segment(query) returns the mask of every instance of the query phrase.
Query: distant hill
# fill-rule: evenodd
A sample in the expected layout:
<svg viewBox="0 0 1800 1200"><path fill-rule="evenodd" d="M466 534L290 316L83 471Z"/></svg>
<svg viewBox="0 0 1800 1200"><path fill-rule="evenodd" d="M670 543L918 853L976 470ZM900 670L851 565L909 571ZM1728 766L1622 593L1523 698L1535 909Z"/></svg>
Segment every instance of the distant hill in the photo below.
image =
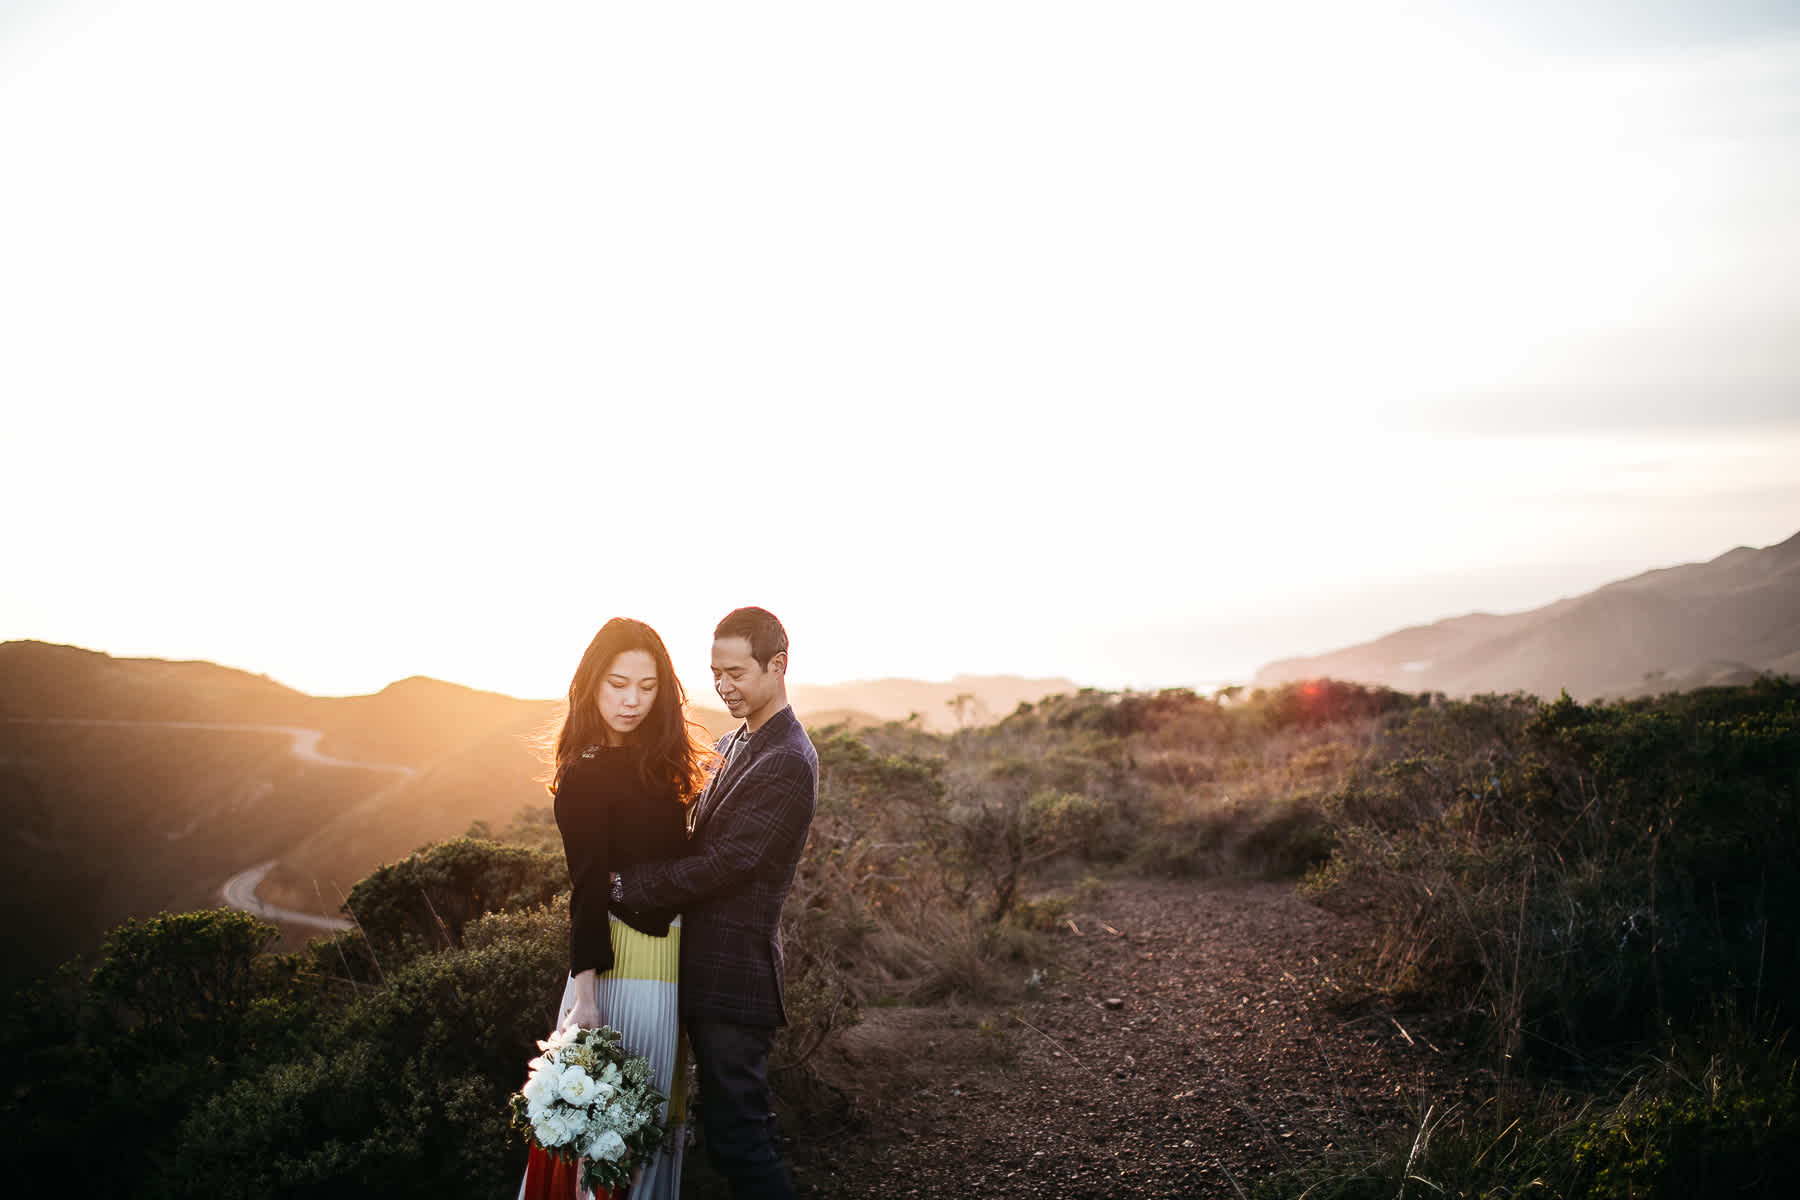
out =
<svg viewBox="0 0 1800 1200"><path fill-rule="evenodd" d="M27 640L0 643L0 717L62 717L140 720L236 721L273 724L304 724L313 719L318 699L260 676L208 662L121 658L82 648Z"/></svg>
<svg viewBox="0 0 1800 1200"><path fill-rule="evenodd" d="M6 983L91 947L98 935L125 918L214 904L223 879L261 861L282 860L324 834L345 853L320 867L320 880L356 882L393 845L398 857L430 837L461 833L469 824L450 791L418 787L419 778L447 778L430 769L498 741L525 758L518 787L529 794L530 759L516 736L544 722L551 706L424 679L403 680L370 697L312 697L254 675L208 663L119 658L75 647L11 641L0 645L0 814L10 834L0 845L0 906L37 917L10 925L4 936ZM293 894L290 907L329 911L338 898L310 877ZM480 815L503 824L519 805L503 786L490 786ZM378 813L396 832L387 842L358 829ZM397 811L379 800L405 782L405 805Z"/></svg>
<svg viewBox="0 0 1800 1200"><path fill-rule="evenodd" d="M530 701L417 676L393 683L374 694L325 700L318 719L325 734L319 749L334 756L363 761L422 766L442 756L459 752L471 742L499 729L522 731L548 720L552 704L546 701Z"/></svg>
<svg viewBox="0 0 1800 1200"><path fill-rule="evenodd" d="M1267 687L1299 679L1325 677L1379 684L1411 692L1440 691L1453 696L1517 690L1552 698L1565 689L1578 699L1614 698L1745 682L1764 672L1800 675L1800 533L1779 544L1758 549L1739 547L1710 561L1650 571L1532 611L1508 615L1472 614L1403 630L1368 643L1320 655L1277 661L1258 670L1253 683Z"/></svg>
<svg viewBox="0 0 1800 1200"><path fill-rule="evenodd" d="M422 677L407 678L365 697L313 697L250 673L209 663L120 658L76 647L18 640L0 645L0 815L10 834L0 845L0 907L37 916L0 934L4 963L0 984L15 982L95 945L100 934L126 918L213 904L224 879L262 861L278 863L259 891L264 900L297 910L330 912L356 880L432 840L458 836L478 820L502 830L524 806L547 803L533 740L559 713L555 700L524 700ZM943 684L894 679L794 690L795 710L815 728L841 720L860 726L919 714L929 729L1002 717L1023 700L1077 690L1069 681L960 677ZM716 737L735 724L721 708L694 705L690 714ZM290 731L319 731L316 746Z"/></svg>

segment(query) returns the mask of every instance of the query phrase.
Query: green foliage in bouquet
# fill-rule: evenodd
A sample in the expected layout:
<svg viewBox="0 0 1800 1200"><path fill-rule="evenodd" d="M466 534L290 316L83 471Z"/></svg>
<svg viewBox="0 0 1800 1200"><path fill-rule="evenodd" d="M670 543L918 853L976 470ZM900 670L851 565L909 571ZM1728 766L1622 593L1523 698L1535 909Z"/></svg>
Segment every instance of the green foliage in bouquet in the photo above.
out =
<svg viewBox="0 0 1800 1200"><path fill-rule="evenodd" d="M623 1046L621 1035L609 1026L559 1030L537 1044L542 1053L530 1061L527 1083L509 1101L514 1126L547 1152L582 1165L582 1184L591 1191L628 1188L633 1171L652 1155L666 1136L660 1113L668 1097L653 1087L648 1059L630 1054Z"/></svg>

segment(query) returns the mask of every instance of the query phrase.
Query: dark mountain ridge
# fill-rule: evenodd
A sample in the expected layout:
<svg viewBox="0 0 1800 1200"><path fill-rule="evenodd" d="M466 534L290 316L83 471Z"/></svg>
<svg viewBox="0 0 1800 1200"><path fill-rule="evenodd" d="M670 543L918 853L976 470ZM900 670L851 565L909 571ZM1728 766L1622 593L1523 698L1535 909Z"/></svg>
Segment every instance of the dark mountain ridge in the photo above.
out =
<svg viewBox="0 0 1800 1200"><path fill-rule="evenodd" d="M1440 691L1453 696L1518 690L1552 698L1565 689L1578 699L1640 695L1713 684L1746 682L1761 673L1800 674L1800 533L1765 548L1738 547L1707 562L1651 570L1527 612L1499 615L1476 613L1405 629L1364 644L1324 654L1276 661L1256 672L1255 685L1270 686L1302 678L1329 677L1383 685L1406 691Z"/></svg>

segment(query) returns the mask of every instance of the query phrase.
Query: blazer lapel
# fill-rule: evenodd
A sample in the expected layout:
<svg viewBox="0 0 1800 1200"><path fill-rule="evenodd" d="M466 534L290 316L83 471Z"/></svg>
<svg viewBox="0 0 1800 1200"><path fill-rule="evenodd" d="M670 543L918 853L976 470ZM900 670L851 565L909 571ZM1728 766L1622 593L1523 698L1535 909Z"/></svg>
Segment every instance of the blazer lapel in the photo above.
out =
<svg viewBox="0 0 1800 1200"><path fill-rule="evenodd" d="M729 788L730 781L740 773L749 757L748 747L739 743L749 741L750 736L745 727L741 726L728 735L729 744L721 746L720 753L734 752L729 755L730 760L709 782L696 804L695 820L689 836L695 833L716 808Z"/></svg>

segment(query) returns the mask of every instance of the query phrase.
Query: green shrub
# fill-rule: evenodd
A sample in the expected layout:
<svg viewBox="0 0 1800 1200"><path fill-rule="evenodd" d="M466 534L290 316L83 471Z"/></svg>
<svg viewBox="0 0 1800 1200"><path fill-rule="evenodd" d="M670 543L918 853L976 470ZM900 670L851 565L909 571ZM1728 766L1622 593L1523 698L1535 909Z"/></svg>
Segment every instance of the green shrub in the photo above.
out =
<svg viewBox="0 0 1800 1200"><path fill-rule="evenodd" d="M1588 1185L1582 1194L1595 1200L1675 1200L1703 1196L1788 1197L1800 1172L1800 1104L1791 1085L1780 1090L1718 1097L1656 1098L1593 1129L1575 1145L1574 1161Z"/></svg>
<svg viewBox="0 0 1800 1200"><path fill-rule="evenodd" d="M569 886L565 858L559 851L535 850L522 846L466 837L430 845L396 863L381 866L353 887L342 907L356 922L363 939L382 965L392 970L406 957L428 948L445 949L459 945L464 926L483 913L541 905Z"/></svg>
<svg viewBox="0 0 1800 1200"><path fill-rule="evenodd" d="M1679 1026L1724 1000L1750 1011L1800 1012L1800 806L1794 763L1800 762L1800 684L1768 678L1755 684L1610 705L1490 697L1392 716L1387 735L1324 804L1336 836L1333 863L1312 877L1316 895L1349 892L1374 899L1385 920L1377 967L1389 983L1449 1009L1472 1007L1484 1013L1501 1052L1569 1062L1639 1043L1670 1022Z"/></svg>
<svg viewBox="0 0 1800 1200"><path fill-rule="evenodd" d="M1057 931L1065 928L1075 907L1075 898L1064 896L1047 896L1042 898L1022 900L1016 904L1011 915L1013 922L1026 929L1041 932Z"/></svg>
<svg viewBox="0 0 1800 1200"><path fill-rule="evenodd" d="M277 929L249 915L229 908L158 916L146 922L130 920L106 935L99 964L90 981L88 993L109 1044L123 1057L142 1060L227 1059L235 1057L244 1021L256 992L255 957L277 937Z"/></svg>
<svg viewBox="0 0 1800 1200"><path fill-rule="evenodd" d="M1319 679L1285 684L1269 692L1258 690L1251 703L1261 711L1265 728L1271 732L1289 729L1317 729L1330 725L1359 721L1415 708L1428 702L1428 698L1397 692L1387 688L1328 679Z"/></svg>
<svg viewBox="0 0 1800 1200"><path fill-rule="evenodd" d="M259 954L277 934L273 928L242 912L219 909L129 921L108 934L92 973L70 966L53 982L26 995L6 1027L6 1056L10 1076L1 1117L10 1179L53 1178L92 1147L97 1130L105 1130L108 1159L133 1166L123 1184L128 1190L141 1166L165 1156L184 1114L241 1072L290 1052L312 1020L295 979L295 959Z"/></svg>
<svg viewBox="0 0 1800 1200"><path fill-rule="evenodd" d="M1348 1147L1266 1181L1255 1190L1262 1200L1305 1195L1316 1200L1389 1200L1395 1196L1493 1198L1535 1195L1583 1200L1682 1200L1687 1197L1739 1196L1771 1199L1789 1196L1800 1164L1800 1101L1794 1081L1799 1064L1780 1039L1739 1023L1707 1022L1704 1035L1685 1050L1665 1044L1662 1058L1641 1060L1595 1097L1551 1087L1534 1092L1508 1084L1475 1107L1431 1104L1407 1126L1371 1142Z"/></svg>
<svg viewBox="0 0 1800 1200"><path fill-rule="evenodd" d="M241 1197L468 1196L505 1194L517 1187L524 1147L509 1136L506 1098L521 1083L536 1040L546 1033L567 966L566 915L541 910L493 915L470 924L463 947L419 955L347 1009L311 1052L238 1081L206 1102L185 1122L167 1168L154 1177L147 1195Z"/></svg>

